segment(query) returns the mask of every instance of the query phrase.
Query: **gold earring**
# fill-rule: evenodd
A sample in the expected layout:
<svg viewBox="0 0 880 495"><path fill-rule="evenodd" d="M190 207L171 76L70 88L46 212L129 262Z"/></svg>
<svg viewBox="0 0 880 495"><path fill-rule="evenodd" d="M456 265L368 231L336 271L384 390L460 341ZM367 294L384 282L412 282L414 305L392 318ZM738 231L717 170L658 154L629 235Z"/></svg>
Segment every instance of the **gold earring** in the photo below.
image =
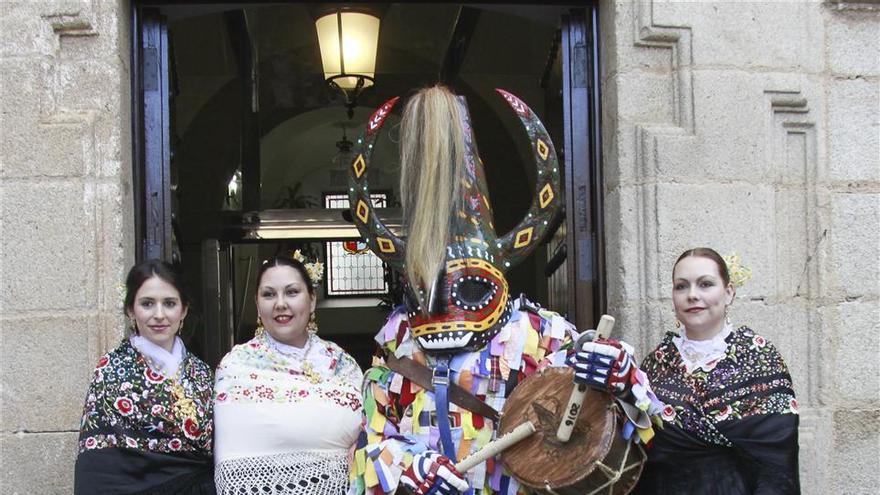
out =
<svg viewBox="0 0 880 495"><path fill-rule="evenodd" d="M139 332L137 326L136 319L132 316L130 316L130 320L131 330L134 335L139 335Z"/></svg>
<svg viewBox="0 0 880 495"><path fill-rule="evenodd" d="M185 317L183 318L181 318L177 331L178 334L180 334L182 330L184 325Z"/></svg>
<svg viewBox="0 0 880 495"><path fill-rule="evenodd" d="M726 324L730 325L731 324L730 317L729 312L730 314L730 308L731 307L727 306L725 308L725 320Z"/></svg>
<svg viewBox="0 0 880 495"><path fill-rule="evenodd" d="M257 327L255 330L254 337L262 337L265 331L263 325L261 318L261 317L258 312L256 321Z"/></svg>
<svg viewBox="0 0 880 495"><path fill-rule="evenodd" d="M310 316L310 319L307 325L306 330L310 333L316 334L318 331L318 327L316 322L315 313L316 312L312 312Z"/></svg>

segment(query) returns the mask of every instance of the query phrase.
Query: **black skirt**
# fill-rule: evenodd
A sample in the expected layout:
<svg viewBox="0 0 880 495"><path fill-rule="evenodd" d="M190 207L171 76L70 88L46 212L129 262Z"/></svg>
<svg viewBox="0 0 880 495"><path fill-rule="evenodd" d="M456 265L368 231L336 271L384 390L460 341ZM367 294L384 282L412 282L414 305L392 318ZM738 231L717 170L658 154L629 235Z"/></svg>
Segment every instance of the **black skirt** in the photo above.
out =
<svg viewBox="0 0 880 495"><path fill-rule="evenodd" d="M75 467L74 494L79 495L212 495L216 494L213 476L213 461L211 457L189 452L170 454L142 451L124 448L107 448L84 451L78 456Z"/></svg>
<svg viewBox="0 0 880 495"><path fill-rule="evenodd" d="M717 424L718 429L734 444L729 447L707 444L684 430L669 424L657 432L642 475L633 493L643 495L794 495L801 493L798 478L797 443L798 415L759 415Z"/></svg>

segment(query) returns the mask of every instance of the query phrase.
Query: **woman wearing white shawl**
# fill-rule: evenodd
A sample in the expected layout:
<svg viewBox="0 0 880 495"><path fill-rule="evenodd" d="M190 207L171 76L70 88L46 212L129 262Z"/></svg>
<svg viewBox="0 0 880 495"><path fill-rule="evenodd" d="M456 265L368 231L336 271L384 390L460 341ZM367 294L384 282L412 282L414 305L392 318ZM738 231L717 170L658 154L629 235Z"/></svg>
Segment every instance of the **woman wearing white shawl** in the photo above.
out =
<svg viewBox="0 0 880 495"><path fill-rule="evenodd" d="M246 343L236 346L225 356L217 370L215 389L215 479L218 493L227 494L235 493L337 495L347 490L350 452L359 434L361 423L361 392L362 372L352 357L335 344L324 340L308 330L315 307L314 288L307 269L297 260L276 258L263 264L259 273L256 299L259 318L265 328L258 328L257 335Z"/></svg>

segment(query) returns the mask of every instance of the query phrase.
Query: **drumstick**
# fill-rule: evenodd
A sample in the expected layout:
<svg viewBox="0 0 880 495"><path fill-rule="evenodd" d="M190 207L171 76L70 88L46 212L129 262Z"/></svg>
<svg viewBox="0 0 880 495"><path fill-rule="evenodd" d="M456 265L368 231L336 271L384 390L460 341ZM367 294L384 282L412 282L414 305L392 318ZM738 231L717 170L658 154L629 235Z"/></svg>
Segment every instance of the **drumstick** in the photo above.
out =
<svg viewBox="0 0 880 495"><path fill-rule="evenodd" d="M537 430L531 421L526 421L515 428L506 434L488 443L481 449L455 464L455 468L461 473L464 473L481 463L496 455L509 447L533 434Z"/></svg>
<svg viewBox="0 0 880 495"><path fill-rule="evenodd" d="M557 431L556 438L561 442L567 442L570 438L578 417L583 401L588 389L587 385L577 384L574 387L567 405L564 410L564 416ZM615 323L615 319L609 315L603 315L597 327L595 338L608 338ZM587 340L587 332L579 338L575 344L575 352L579 352L583 345Z"/></svg>

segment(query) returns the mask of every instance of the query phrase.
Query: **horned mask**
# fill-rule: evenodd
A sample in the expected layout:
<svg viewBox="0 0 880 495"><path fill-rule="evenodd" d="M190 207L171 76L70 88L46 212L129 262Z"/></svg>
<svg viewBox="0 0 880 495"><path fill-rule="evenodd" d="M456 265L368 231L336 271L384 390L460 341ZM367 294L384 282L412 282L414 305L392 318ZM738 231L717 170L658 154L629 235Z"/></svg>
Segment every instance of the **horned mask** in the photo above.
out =
<svg viewBox="0 0 880 495"><path fill-rule="evenodd" d="M398 237L376 216L369 198L368 173L371 154L380 130L400 98L391 98L374 112L357 142L350 171L349 197L355 223L371 249L389 265L406 273L408 282L406 302L411 334L426 353L443 354L482 349L510 318L512 305L504 272L522 260L536 248L561 208L559 169L555 149L543 125L527 105L507 91L495 89L518 116L529 138L537 169L536 194L526 215L513 230L502 236L496 235L485 176L463 97L457 97L444 87L436 86L420 91L408 101L401 125L401 195L403 199L405 238ZM450 133L437 130L450 125Z"/></svg>

